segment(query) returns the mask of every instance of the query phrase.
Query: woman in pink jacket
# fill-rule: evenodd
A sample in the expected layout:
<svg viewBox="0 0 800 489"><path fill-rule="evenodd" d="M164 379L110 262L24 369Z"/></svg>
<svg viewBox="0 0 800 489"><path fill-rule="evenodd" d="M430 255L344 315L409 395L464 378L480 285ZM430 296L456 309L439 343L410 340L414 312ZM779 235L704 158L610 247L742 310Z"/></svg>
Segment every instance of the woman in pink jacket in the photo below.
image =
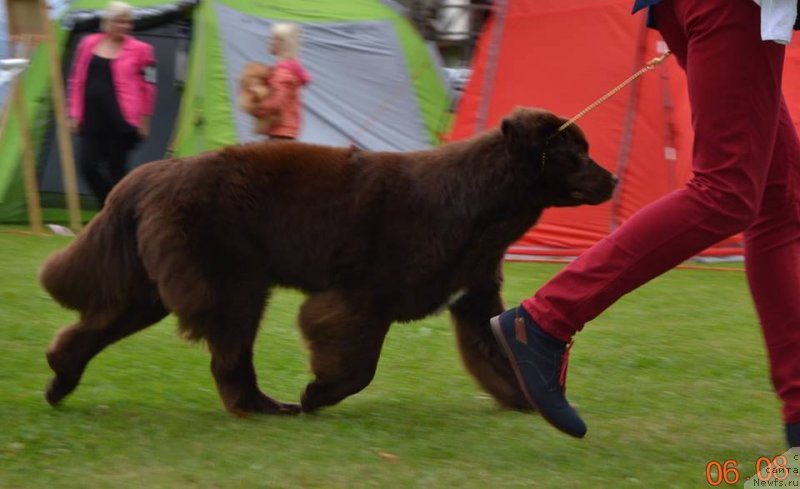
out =
<svg viewBox="0 0 800 489"><path fill-rule="evenodd" d="M78 46L69 79L69 114L72 131L80 136L79 166L86 181L102 207L111 189L124 177L129 153L148 133L155 97L155 60L152 46L130 36L133 24L133 11L129 4L114 1L108 4L101 23L102 32L85 37Z"/></svg>
<svg viewBox="0 0 800 489"><path fill-rule="evenodd" d="M288 23L278 23L273 26L269 45L270 53L277 57L277 62L273 68L271 76L267 79L267 83L271 90L270 94L253 115L260 118L270 115L276 115L272 124L266 128L264 134L271 139L296 139L300 131L301 125L301 88L310 82L310 77L297 58L299 43L299 28L296 24Z"/></svg>

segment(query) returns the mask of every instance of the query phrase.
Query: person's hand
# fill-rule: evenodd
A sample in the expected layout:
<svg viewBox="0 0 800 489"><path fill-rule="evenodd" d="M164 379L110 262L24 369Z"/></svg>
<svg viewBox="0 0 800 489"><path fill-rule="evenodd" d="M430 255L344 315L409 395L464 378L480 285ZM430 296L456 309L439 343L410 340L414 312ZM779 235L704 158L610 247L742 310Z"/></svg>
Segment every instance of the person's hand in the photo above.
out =
<svg viewBox="0 0 800 489"><path fill-rule="evenodd" d="M72 134L77 134L79 130L79 124L77 120L77 119L70 117L68 120L68 125L69 129Z"/></svg>
<svg viewBox="0 0 800 489"><path fill-rule="evenodd" d="M143 139L149 136L150 130L150 118L142 118L139 126L137 129L140 136Z"/></svg>

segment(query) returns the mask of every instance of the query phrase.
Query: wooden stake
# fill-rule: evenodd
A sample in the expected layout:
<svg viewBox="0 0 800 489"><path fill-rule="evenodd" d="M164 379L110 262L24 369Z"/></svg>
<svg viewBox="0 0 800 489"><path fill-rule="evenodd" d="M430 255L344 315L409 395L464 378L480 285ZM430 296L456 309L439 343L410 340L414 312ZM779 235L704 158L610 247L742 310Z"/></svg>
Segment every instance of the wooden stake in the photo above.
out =
<svg viewBox="0 0 800 489"><path fill-rule="evenodd" d="M23 149L23 175L29 220L32 231L39 234L43 233L43 226L39 192L37 183L36 166L32 140L26 111L23 84L18 76L14 81L11 96L15 104ZM23 46L27 58L30 54L32 48L30 40L25 40Z"/></svg>
<svg viewBox="0 0 800 489"><path fill-rule="evenodd" d="M69 216L70 227L75 233L82 228L77 180L73 149L66 111L66 105L60 59L56 44L56 40L53 29L44 0L39 0L40 9L46 32L46 43L49 54L52 96L59 147L60 160Z"/></svg>

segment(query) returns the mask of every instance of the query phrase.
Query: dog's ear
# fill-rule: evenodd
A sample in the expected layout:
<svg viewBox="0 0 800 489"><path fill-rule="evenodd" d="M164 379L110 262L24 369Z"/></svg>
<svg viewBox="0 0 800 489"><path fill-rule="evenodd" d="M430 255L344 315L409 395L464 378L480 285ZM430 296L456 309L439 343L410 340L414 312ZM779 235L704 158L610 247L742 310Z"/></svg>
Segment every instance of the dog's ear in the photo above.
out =
<svg viewBox="0 0 800 489"><path fill-rule="evenodd" d="M540 109L517 107L510 115L503 119L501 126L501 130L509 150L516 153L532 151L546 139L556 132L557 128L562 124L563 120L551 112Z"/></svg>
<svg viewBox="0 0 800 489"><path fill-rule="evenodd" d="M524 124L519 119L509 115L502 120L501 131L506 142L507 147L513 152L521 151L524 150L524 142L526 137Z"/></svg>

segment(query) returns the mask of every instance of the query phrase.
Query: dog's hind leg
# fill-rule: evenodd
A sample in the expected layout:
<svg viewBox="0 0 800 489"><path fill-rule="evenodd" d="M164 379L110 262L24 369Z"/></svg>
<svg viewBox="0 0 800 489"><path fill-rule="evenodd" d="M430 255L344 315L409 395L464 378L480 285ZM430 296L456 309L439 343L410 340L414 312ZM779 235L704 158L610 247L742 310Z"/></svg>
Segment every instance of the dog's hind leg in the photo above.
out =
<svg viewBox="0 0 800 489"><path fill-rule="evenodd" d="M373 379L385 336L390 325L390 320L379 319L367 313L354 313L336 292L324 292L310 297L302 306L299 319L301 330L310 350L311 357L310 362L315 379L307 385L301 401L303 412L310 412L323 407L333 405L365 388Z"/></svg>
<svg viewBox="0 0 800 489"><path fill-rule="evenodd" d="M532 410L519 387L509 363L502 353L488 323L491 317L500 313L504 310L499 290L500 286L499 279L489 280L479 286L471 287L464 296L449 307L456 332L457 341L464 366L484 390L490 394L502 405L509 408L521 410Z"/></svg>
<svg viewBox="0 0 800 489"><path fill-rule="evenodd" d="M125 337L156 323L165 317L168 312L157 296L131 305L117 313L110 313L105 311L83 312L79 322L60 331L47 351L46 356L49 365L56 374L45 390L46 400L54 406L76 388L89 361L107 346Z"/></svg>
<svg viewBox="0 0 800 489"><path fill-rule="evenodd" d="M179 314L182 329L189 331L193 335L202 336L207 341L211 355L211 371L216 383L217 389L226 409L237 416L244 416L250 413L277 414L296 414L300 412L300 405L281 402L266 395L259 389L253 361L253 347L266 301L267 291L267 284L259 284L257 279L239 281L242 287L216 285L215 301L210 308L190 314Z"/></svg>

